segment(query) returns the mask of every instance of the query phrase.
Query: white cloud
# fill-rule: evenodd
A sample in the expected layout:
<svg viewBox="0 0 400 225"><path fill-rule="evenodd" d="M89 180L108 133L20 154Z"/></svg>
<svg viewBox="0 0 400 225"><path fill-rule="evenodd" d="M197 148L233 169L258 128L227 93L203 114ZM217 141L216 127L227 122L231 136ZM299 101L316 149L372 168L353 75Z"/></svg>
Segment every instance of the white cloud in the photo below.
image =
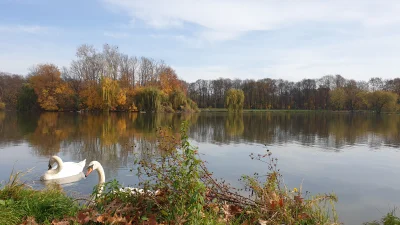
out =
<svg viewBox="0 0 400 225"><path fill-rule="evenodd" d="M34 25L1 25L0 23L0 32L9 33L25 33L36 34L45 33L49 31L49 28L44 26Z"/></svg>
<svg viewBox="0 0 400 225"><path fill-rule="evenodd" d="M165 39L177 41L181 43L184 43L187 47L192 48L200 48L204 46L204 41L201 40L197 38L190 37L183 35L179 35L161 34L151 34L150 37L154 39Z"/></svg>
<svg viewBox="0 0 400 225"><path fill-rule="evenodd" d="M221 77L233 79L235 78L246 79L259 79L266 78L283 79L291 81L299 81L306 78L316 79L329 74L340 74L346 78L351 79L368 81L372 77L381 77L386 79L398 77L398 63L400 60L400 46L398 42L400 35L393 35L391 36L359 38L354 40L349 40L321 46L299 46L295 48L279 48L272 51L262 50L269 47L260 46L260 52L254 55L252 50L245 50L233 57L236 63L229 63L230 60L221 62L222 55L213 56L208 60L212 61L214 66L205 65L196 65L192 67L174 65L179 76L191 82L201 79L215 79ZM269 52L265 55L263 52Z"/></svg>
<svg viewBox="0 0 400 225"><path fill-rule="evenodd" d="M116 39L127 38L131 36L127 33L123 32L104 32L104 34L103 32L104 36L114 38Z"/></svg>
<svg viewBox="0 0 400 225"><path fill-rule="evenodd" d="M317 0L301 1L279 0L281 1L239 0L172 0L168 1L160 0L103 0L107 3L129 14L132 19L139 19L143 21L148 25L155 28L171 28L182 27L186 24L195 24L203 29L199 32L199 36L209 41L234 39L247 32L252 31L273 30L306 22L351 23L364 27L374 27L397 24L400 22L398 15L400 7L400 1L390 0L382 2L371 0L359 0L347 1L343 0L331 1L321 1Z"/></svg>

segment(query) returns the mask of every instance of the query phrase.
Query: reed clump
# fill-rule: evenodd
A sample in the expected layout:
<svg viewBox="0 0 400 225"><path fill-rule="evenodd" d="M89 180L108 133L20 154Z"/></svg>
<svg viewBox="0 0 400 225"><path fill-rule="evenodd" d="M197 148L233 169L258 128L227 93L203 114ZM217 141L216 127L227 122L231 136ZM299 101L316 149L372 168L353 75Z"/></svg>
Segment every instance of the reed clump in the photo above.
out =
<svg viewBox="0 0 400 225"><path fill-rule="evenodd" d="M25 174L21 172L17 172L11 174L9 179L0 190L0 224L2 225L19 224L25 220L28 220L32 218L38 223L43 224L50 224L55 219L61 219L70 216L74 216L80 208L76 201L55 187L50 187L43 190L35 190L19 180Z"/></svg>

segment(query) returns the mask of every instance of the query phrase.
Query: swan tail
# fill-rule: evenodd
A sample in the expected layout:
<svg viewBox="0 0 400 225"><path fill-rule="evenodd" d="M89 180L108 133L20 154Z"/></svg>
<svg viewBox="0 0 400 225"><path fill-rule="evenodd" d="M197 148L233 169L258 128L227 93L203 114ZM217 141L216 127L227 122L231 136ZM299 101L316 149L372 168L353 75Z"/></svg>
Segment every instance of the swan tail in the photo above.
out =
<svg viewBox="0 0 400 225"><path fill-rule="evenodd" d="M86 163L86 159L82 160L80 163L79 161L79 165L83 168L85 167Z"/></svg>

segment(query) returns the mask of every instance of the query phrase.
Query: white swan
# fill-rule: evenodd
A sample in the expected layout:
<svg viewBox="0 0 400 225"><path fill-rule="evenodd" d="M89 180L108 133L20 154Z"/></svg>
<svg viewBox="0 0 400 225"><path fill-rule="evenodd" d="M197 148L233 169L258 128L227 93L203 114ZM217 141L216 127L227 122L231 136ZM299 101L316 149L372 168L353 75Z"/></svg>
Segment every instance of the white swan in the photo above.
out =
<svg viewBox="0 0 400 225"><path fill-rule="evenodd" d="M98 195L99 197L103 190L103 185L105 182L105 175L104 170L101 164L97 161L91 161L88 166L87 169L87 171L85 175L86 177L92 172L95 170L97 171L99 180L98 181L99 188ZM140 194L144 194L144 190L142 189L130 187L125 187L118 189L122 192L125 192L133 194L139 193ZM152 194L153 194L153 192L149 190L147 190L147 193ZM155 193L156 195L159 193L158 189Z"/></svg>
<svg viewBox="0 0 400 225"><path fill-rule="evenodd" d="M51 180L64 178L72 176L77 175L82 172L84 168L86 163L86 159L82 161L77 163L75 162L63 162L61 158L57 156L52 156L49 161L48 167L49 167L48 171L47 171L42 175L40 179L45 181L47 180ZM57 168L53 169L52 167L56 162L57 164Z"/></svg>

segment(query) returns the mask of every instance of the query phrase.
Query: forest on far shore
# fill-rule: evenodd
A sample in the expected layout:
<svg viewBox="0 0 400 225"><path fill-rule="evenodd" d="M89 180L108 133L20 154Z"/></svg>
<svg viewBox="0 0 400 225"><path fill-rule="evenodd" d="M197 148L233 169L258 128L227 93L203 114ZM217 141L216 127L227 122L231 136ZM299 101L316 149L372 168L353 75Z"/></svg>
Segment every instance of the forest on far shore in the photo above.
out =
<svg viewBox="0 0 400 225"><path fill-rule="evenodd" d="M243 106L244 109L270 109L301 110L372 110L379 113L382 111L395 111L399 110L400 78L384 80L378 77L372 78L368 81L359 81L346 79L340 75L327 75L317 79L304 79L298 82L293 82L280 79L272 79L268 78L257 80L224 79L222 78L214 80L198 80L188 86L189 97L197 103L200 108L223 108L225 104L225 95L230 88L242 90L245 96Z"/></svg>
<svg viewBox="0 0 400 225"><path fill-rule="evenodd" d="M198 80L192 83L188 83L180 79L174 70L161 60L156 60L144 57L129 56L120 52L117 46L112 46L105 44L101 52L90 45L82 45L77 48L76 59L71 62L69 67L58 68L55 64L40 64L32 67L29 74L25 76L0 72L0 109L27 111L32 110L60 111L95 110L118 111L197 112L199 108L223 108L227 106L228 93L230 89L238 89L243 91L244 97L242 104L244 109L327 110L372 110L379 113L383 111L399 111L400 78L384 80L376 76L367 81L358 81L344 78L340 75L326 75L318 79L304 79L298 82L268 78L257 80L226 79L222 78L211 80Z"/></svg>

